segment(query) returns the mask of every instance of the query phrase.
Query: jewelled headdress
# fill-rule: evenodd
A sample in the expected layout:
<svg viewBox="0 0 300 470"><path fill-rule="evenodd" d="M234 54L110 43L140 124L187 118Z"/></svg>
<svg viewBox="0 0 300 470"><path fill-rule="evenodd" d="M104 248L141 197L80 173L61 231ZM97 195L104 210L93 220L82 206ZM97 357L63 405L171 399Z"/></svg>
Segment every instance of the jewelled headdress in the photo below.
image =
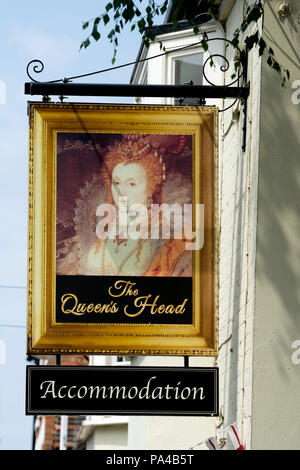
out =
<svg viewBox="0 0 300 470"><path fill-rule="evenodd" d="M159 177L157 183L163 184L166 180L166 159L168 154L175 154L183 151L185 144L185 136L171 136L173 137L177 137L178 142L172 145L164 146L158 142L157 135L137 134L124 134L121 141L113 146L109 147L104 162L109 172L111 173L111 169L118 163L133 162L138 162L149 168L151 166L155 174L154 178Z"/></svg>

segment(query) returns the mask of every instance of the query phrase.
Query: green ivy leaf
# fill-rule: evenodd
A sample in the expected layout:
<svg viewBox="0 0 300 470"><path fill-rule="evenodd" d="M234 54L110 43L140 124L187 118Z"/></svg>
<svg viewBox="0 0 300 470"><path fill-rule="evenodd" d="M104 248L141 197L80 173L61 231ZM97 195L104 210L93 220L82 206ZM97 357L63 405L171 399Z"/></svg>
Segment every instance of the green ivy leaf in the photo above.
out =
<svg viewBox="0 0 300 470"><path fill-rule="evenodd" d="M94 27L92 33L91 32L92 37L96 40L94 41L98 41L99 40L101 36L96 27Z"/></svg>
<svg viewBox="0 0 300 470"><path fill-rule="evenodd" d="M167 3L166 3L160 8L160 12L162 15L166 12L167 8Z"/></svg>
<svg viewBox="0 0 300 470"><path fill-rule="evenodd" d="M82 29L86 29L89 25L89 22L85 22L82 26Z"/></svg>
<svg viewBox="0 0 300 470"><path fill-rule="evenodd" d="M272 66L272 68L276 71L280 73L281 72L281 68L278 62L276 61L275 60Z"/></svg>
<svg viewBox="0 0 300 470"><path fill-rule="evenodd" d="M262 56L264 52L264 51L266 48L266 44L264 40L262 39L264 38L260 38L259 43L259 56Z"/></svg>
<svg viewBox="0 0 300 470"><path fill-rule="evenodd" d="M245 20L241 23L240 29L242 32L246 32L245 31L247 28L249 23Z"/></svg>
<svg viewBox="0 0 300 470"><path fill-rule="evenodd" d="M235 48L237 48L239 44L239 36L235 36L232 40L232 43Z"/></svg>
<svg viewBox="0 0 300 470"><path fill-rule="evenodd" d="M238 70L241 64L241 61L240 60L236 60L234 64L235 71L236 70Z"/></svg>
<svg viewBox="0 0 300 470"><path fill-rule="evenodd" d="M84 48L86 48L90 45L90 41L88 37L84 42L83 40L83 44Z"/></svg>
<svg viewBox="0 0 300 470"><path fill-rule="evenodd" d="M108 35L107 37L111 40L112 38L115 34L115 30L113 28Z"/></svg>
<svg viewBox="0 0 300 470"><path fill-rule="evenodd" d="M107 15L106 13L103 17L104 25L106 25L110 20L108 13Z"/></svg>
<svg viewBox="0 0 300 470"><path fill-rule="evenodd" d="M205 39L203 39L201 40L201 44L202 46L204 51L207 52L208 50L208 45Z"/></svg>
<svg viewBox="0 0 300 470"><path fill-rule="evenodd" d="M259 40L259 36L258 31L256 33L250 36L247 36L245 39L245 43L248 48L248 50L250 50L254 47L253 46L258 44Z"/></svg>
<svg viewBox="0 0 300 470"><path fill-rule="evenodd" d="M123 10L122 15L122 16L125 20L126 23L130 21L134 18L134 9L132 7L128 6L127 8Z"/></svg>
<svg viewBox="0 0 300 470"><path fill-rule="evenodd" d="M108 3L105 8L107 10L105 11L109 11L112 7L113 9L113 7L112 3Z"/></svg>
<svg viewBox="0 0 300 470"><path fill-rule="evenodd" d="M139 20L137 24L140 32L143 33L145 30L146 23L143 17L141 20Z"/></svg>

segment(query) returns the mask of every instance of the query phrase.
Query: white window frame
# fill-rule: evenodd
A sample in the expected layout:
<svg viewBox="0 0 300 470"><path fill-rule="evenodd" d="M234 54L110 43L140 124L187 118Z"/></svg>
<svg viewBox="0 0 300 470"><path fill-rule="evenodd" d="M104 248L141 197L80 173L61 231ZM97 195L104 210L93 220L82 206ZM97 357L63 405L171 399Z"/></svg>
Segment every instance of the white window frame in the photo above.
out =
<svg viewBox="0 0 300 470"><path fill-rule="evenodd" d="M203 64L205 60L205 55L202 48L196 47L195 48L187 49L185 52L181 51L175 51L174 53L170 53L166 58L167 59L166 72L167 75L166 80L166 84L175 84L175 68L176 60L196 55L202 55L203 57ZM168 104L173 104L175 99L171 98L168 100L170 100ZM202 85L204 84L204 76L203 78Z"/></svg>
<svg viewBox="0 0 300 470"><path fill-rule="evenodd" d="M204 51L200 43L201 38L201 33L198 37L194 35L193 28L189 28L183 30L171 32L159 35L150 45L148 51L144 48L140 58L152 57L160 54L165 51L167 54L145 62L138 66L134 82L142 84L146 67L148 72L148 84L175 84L175 60L179 58L198 53L203 54L203 65L210 55L216 54L225 55L225 43L222 41L208 41L209 51ZM222 58L216 57L214 60L215 65L211 69L208 63L205 70L208 79L216 85L223 85L224 75L220 68L223 63ZM206 32L209 39L218 38L224 38L224 33L222 27L213 20L201 26L201 32ZM138 102L142 104L157 104L174 105L174 98L142 98ZM207 105L214 105L222 107L222 100L210 100L205 101ZM199 43L193 47L181 50L177 50L197 42L199 41ZM210 85L208 84L203 76L203 85Z"/></svg>
<svg viewBox="0 0 300 470"><path fill-rule="evenodd" d="M167 82L170 83L175 84L175 65L177 60L197 55L202 55L204 61L204 56L203 51L198 48L189 49L184 53L180 51L175 52L170 56L171 62L168 67L170 75L170 79L168 76Z"/></svg>

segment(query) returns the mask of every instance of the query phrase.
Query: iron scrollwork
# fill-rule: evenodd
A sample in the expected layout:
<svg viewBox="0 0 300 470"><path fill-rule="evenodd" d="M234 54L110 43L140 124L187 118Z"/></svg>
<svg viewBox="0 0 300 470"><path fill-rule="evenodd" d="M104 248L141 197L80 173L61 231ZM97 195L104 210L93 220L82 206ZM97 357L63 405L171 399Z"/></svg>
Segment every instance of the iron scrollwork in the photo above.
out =
<svg viewBox="0 0 300 470"><path fill-rule="evenodd" d="M249 85L247 82L247 70L248 66L247 59L247 51L242 51L229 40L224 38L206 38L206 42L208 43L212 41L222 41L226 44L225 47L231 46L234 48L235 54L238 53L240 59L236 59L234 65L234 73L231 75L232 81L222 86L220 86L210 80L207 71L209 66L215 65L214 59L220 59L224 62L220 66L220 71L224 74L229 71L232 64L226 56L218 52L210 54L205 60L203 67L203 74L204 80L216 91L215 98L226 98L221 89L238 88L239 92L244 91L243 96L236 98L237 94L235 93L232 98L229 98L228 93L226 95L228 99L234 99L233 103L223 109L219 109L219 112L223 112L233 107L238 100L242 100L244 107L244 125L243 150L245 149L246 129L247 99L249 91ZM107 71L116 69L130 65L137 63L135 62L124 64L119 66L71 77L44 82L37 80L32 76L32 72L39 74L44 71L44 65L42 61L38 59L34 59L29 62L26 69L27 75L33 83L51 84L60 83L67 84L72 81L72 80L97 74ZM197 45L201 46L201 41L178 49L179 50L197 46ZM136 62L141 62L152 58L151 56L150 58L142 59ZM68 94L68 89L62 92ZM159 55L166 55L169 52L167 52ZM44 96L44 99L49 99L48 96ZM61 93L61 98L64 96Z"/></svg>
<svg viewBox="0 0 300 470"><path fill-rule="evenodd" d="M247 76L247 51L243 53L238 46L234 46L230 40L223 38L209 38L205 41L209 42L212 41L222 41L226 44L226 48L230 45L238 52L239 58L239 66L236 70L234 75L236 75L235 79L229 83L224 84L226 87L230 87L236 84L239 88L241 79L243 83L246 86ZM223 64L219 66L222 73L226 73L230 68L230 62L226 56L222 54L218 53L214 53L209 55L206 59L203 65L203 76L206 82L213 86L213 87L218 86L217 84L212 82L208 77L206 71L209 64L210 68L214 63L214 59L219 58L223 60ZM237 97L232 104L223 109L219 109L219 112L223 112L228 110L234 106L238 100Z"/></svg>
<svg viewBox="0 0 300 470"><path fill-rule="evenodd" d="M27 64L26 71L27 75L30 79L30 80L34 82L38 82L40 81L36 80L31 76L30 71L31 65L33 70L36 73L41 73L44 69L44 65L42 61L37 59L33 59ZM35 63L37 65L32 65Z"/></svg>

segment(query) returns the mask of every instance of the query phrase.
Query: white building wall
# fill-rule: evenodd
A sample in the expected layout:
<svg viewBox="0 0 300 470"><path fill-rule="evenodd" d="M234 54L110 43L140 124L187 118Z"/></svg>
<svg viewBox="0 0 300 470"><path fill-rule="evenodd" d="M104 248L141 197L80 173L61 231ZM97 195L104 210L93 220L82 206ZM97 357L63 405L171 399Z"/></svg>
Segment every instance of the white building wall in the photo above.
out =
<svg viewBox="0 0 300 470"><path fill-rule="evenodd" d="M260 101L261 71L261 61L256 50L252 50L249 56L248 79L252 85L248 102L247 131L247 142L245 154L241 149L243 120L242 103L221 114L220 119L220 280L219 303L219 356L216 362L220 371L220 416L216 424L216 432L218 439L227 438L226 428L232 424L236 424L241 441L249 450L251 441L252 364L253 360L253 330L254 312L256 235L259 133ZM241 2L237 1L226 22L227 37L232 38L234 30L241 24L243 11ZM231 449L231 442L227 439L226 449ZM240 110L240 117L236 119L235 109ZM228 71L226 79L230 81L231 72Z"/></svg>

